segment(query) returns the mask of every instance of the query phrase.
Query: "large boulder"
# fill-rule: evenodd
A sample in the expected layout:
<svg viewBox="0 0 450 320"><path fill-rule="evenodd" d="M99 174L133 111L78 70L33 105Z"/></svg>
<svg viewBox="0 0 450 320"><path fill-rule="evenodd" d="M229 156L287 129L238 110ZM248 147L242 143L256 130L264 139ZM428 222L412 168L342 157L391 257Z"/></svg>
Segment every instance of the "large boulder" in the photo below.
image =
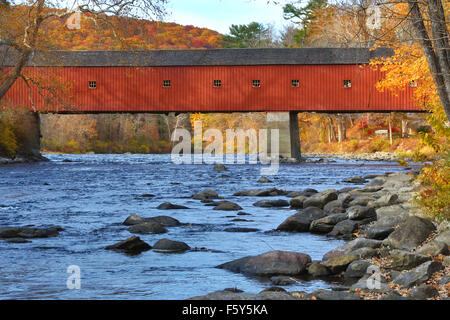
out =
<svg viewBox="0 0 450 320"><path fill-rule="evenodd" d="M423 246L418 250L416 252L420 254L431 256L436 256L440 254L446 255L450 254L449 253L448 245L442 242L437 241L433 240Z"/></svg>
<svg viewBox="0 0 450 320"><path fill-rule="evenodd" d="M325 261L324 264L330 271L332 274L336 274L346 270L349 264L358 259L359 258L354 255L350 254L346 254L338 257L335 257Z"/></svg>
<svg viewBox="0 0 450 320"><path fill-rule="evenodd" d="M415 248L420 244L427 239L427 238L436 228L430 220L414 216L409 217L393 232L387 238L391 246L391 247L400 249L411 250Z"/></svg>
<svg viewBox="0 0 450 320"><path fill-rule="evenodd" d="M319 277L328 276L330 273L327 267L325 266L320 262L315 261L310 264L307 269L309 274L314 277Z"/></svg>
<svg viewBox="0 0 450 320"><path fill-rule="evenodd" d="M310 227L310 231L314 233L318 233L321 234L330 232L336 224L347 219L347 217L348 217L346 213L338 213L340 214L335 214L326 216L322 218L312 221Z"/></svg>
<svg viewBox="0 0 450 320"><path fill-rule="evenodd" d="M326 215L321 209L314 207L310 207L305 209L304 209L286 219L286 220L277 227L277 230L283 231L296 232L309 232L311 222L318 219L322 218Z"/></svg>
<svg viewBox="0 0 450 320"><path fill-rule="evenodd" d="M360 195L362 196L352 196L351 200L348 202L348 206L350 207L355 206L367 206L369 202L373 200L373 198L369 196L365 195Z"/></svg>
<svg viewBox="0 0 450 320"><path fill-rule="evenodd" d="M132 233L143 234L160 234L168 232L168 230L160 224L155 222L144 222L144 223L133 225L128 228L128 231Z"/></svg>
<svg viewBox="0 0 450 320"><path fill-rule="evenodd" d="M303 208L303 203L308 197L303 195L299 195L291 199L289 203L292 208Z"/></svg>
<svg viewBox="0 0 450 320"><path fill-rule="evenodd" d="M377 200L369 202L368 205L374 208L384 207L393 205L397 203L399 198L397 194L386 194L377 199Z"/></svg>
<svg viewBox="0 0 450 320"><path fill-rule="evenodd" d="M450 246L450 229L446 229L448 230L443 231L436 236L433 240L437 242L445 243L448 246Z"/></svg>
<svg viewBox="0 0 450 320"><path fill-rule="evenodd" d="M166 227L170 227L177 226L181 225L180 221L177 220L177 219L167 216L154 216L156 217L145 218L145 221L148 222L155 222L160 224Z"/></svg>
<svg viewBox="0 0 450 320"><path fill-rule="evenodd" d="M306 198L311 196L317 193L318 193L318 191L314 189L304 189L306 190L298 191L287 191L286 196L290 198L294 198L300 196L305 196Z"/></svg>
<svg viewBox="0 0 450 320"><path fill-rule="evenodd" d="M389 206L377 208L376 211L377 215L377 219L379 220L385 217L403 217L406 219L409 215L409 214L408 210L401 205L396 204L396 205Z"/></svg>
<svg viewBox="0 0 450 320"><path fill-rule="evenodd" d="M343 220L335 225L330 233L327 234L330 236L338 237L340 236L351 237L352 234L357 230L360 225L357 221L353 220Z"/></svg>
<svg viewBox="0 0 450 320"><path fill-rule="evenodd" d="M148 222L151 222L158 223L166 227L178 226L181 225L180 221L174 218L167 216L161 216L151 217L147 218L141 217L135 214L131 214L123 223L124 225L131 226Z"/></svg>
<svg viewBox="0 0 450 320"><path fill-rule="evenodd" d="M180 205L173 204L169 202L165 202L161 204L157 207L157 209L164 210L181 209L189 209L188 207Z"/></svg>
<svg viewBox="0 0 450 320"><path fill-rule="evenodd" d="M285 200L281 199L276 199L278 200L261 200L253 204L254 206L263 207L285 207L289 206L289 202Z"/></svg>
<svg viewBox="0 0 450 320"><path fill-rule="evenodd" d="M328 252L323 256L322 261L325 261L335 257L338 257L349 253L355 250L357 250L361 248L370 248L375 249L380 247L382 243L382 241L370 239L362 238L357 238L347 243Z"/></svg>
<svg viewBox="0 0 450 320"><path fill-rule="evenodd" d="M424 255L402 250L392 250L391 253L392 261L392 265L394 269L398 270L402 270L414 268L423 263L430 260L430 257Z"/></svg>
<svg viewBox="0 0 450 320"><path fill-rule="evenodd" d="M397 225L400 224L406 220L401 216L384 216L378 220L373 224L366 230L367 237L371 239L383 240L389 236L395 229L393 228Z"/></svg>
<svg viewBox="0 0 450 320"><path fill-rule="evenodd" d="M419 286L410 291L406 297L411 300L424 300L438 296L439 296L439 291L434 287L429 285L423 284Z"/></svg>
<svg viewBox="0 0 450 320"><path fill-rule="evenodd" d="M52 227L45 227L41 228L31 227L10 227L0 228L0 239L17 238L45 238L58 236L59 232L64 230L63 228L58 226Z"/></svg>
<svg viewBox="0 0 450 320"><path fill-rule="evenodd" d="M242 210L242 207L235 203L230 201L220 201L217 206L215 206L213 210L231 211L235 211Z"/></svg>
<svg viewBox="0 0 450 320"><path fill-rule="evenodd" d="M378 252L377 250L372 248L364 247L365 248L361 248L354 250L351 251L351 254L356 256L359 259L369 259L373 257L378 256Z"/></svg>
<svg viewBox="0 0 450 320"><path fill-rule="evenodd" d="M428 261L405 273L403 273L396 277L393 281L394 283L399 285L405 288L410 288L421 284L427 281L431 278L432 274L441 270L445 267L439 262L435 261Z"/></svg>
<svg viewBox="0 0 450 320"><path fill-rule="evenodd" d="M272 251L256 256L251 256L242 258L217 266L217 268L226 269L234 272L238 272L251 275L260 276L285 275L298 275L306 272L306 266L311 262L311 258L309 255L301 253L284 251Z"/></svg>
<svg viewBox="0 0 450 320"><path fill-rule="evenodd" d="M338 200L338 194L337 190L333 189L329 189L318 193L313 195L303 202L303 206L304 208L313 207L317 207L322 209L326 204L334 200Z"/></svg>
<svg viewBox="0 0 450 320"><path fill-rule="evenodd" d="M367 261L363 260L355 260L349 264L344 274L344 278L360 278L364 276L365 275L368 268L371 264Z"/></svg>
<svg viewBox="0 0 450 320"><path fill-rule="evenodd" d="M287 193L286 191L277 189L275 188L272 188L268 189L248 190L243 191L239 191L234 193L233 196L261 196L259 197L275 196L286 195Z"/></svg>
<svg viewBox="0 0 450 320"><path fill-rule="evenodd" d="M384 176L376 176L378 177L374 177L371 181L366 184L366 187L372 187L381 186L385 184L387 180L388 179Z"/></svg>
<svg viewBox="0 0 450 320"><path fill-rule="evenodd" d="M135 214L131 214L131 215L127 217L123 223L125 225L129 226L138 224L143 223L145 222L145 218L139 216Z"/></svg>
<svg viewBox="0 0 450 320"><path fill-rule="evenodd" d="M153 250L157 252L168 253L177 253L192 249L186 243L178 241L175 241L167 239L161 239L154 244L153 249Z"/></svg>
<svg viewBox="0 0 450 320"><path fill-rule="evenodd" d="M138 237L137 236L133 236L110 246L108 246L104 249L109 250L121 251L131 255L138 254L144 251L150 250L152 247L143 241Z"/></svg>
<svg viewBox="0 0 450 320"><path fill-rule="evenodd" d="M376 220L376 213L374 208L370 207L356 206L352 206L347 209L348 218L352 220L363 220L367 219Z"/></svg>
<svg viewBox="0 0 450 320"><path fill-rule="evenodd" d="M338 200L334 200L330 202L329 202L325 205L324 206L323 210L328 213L332 212L334 209L339 208L343 208L344 206L344 204L342 200L340 200L336 199Z"/></svg>

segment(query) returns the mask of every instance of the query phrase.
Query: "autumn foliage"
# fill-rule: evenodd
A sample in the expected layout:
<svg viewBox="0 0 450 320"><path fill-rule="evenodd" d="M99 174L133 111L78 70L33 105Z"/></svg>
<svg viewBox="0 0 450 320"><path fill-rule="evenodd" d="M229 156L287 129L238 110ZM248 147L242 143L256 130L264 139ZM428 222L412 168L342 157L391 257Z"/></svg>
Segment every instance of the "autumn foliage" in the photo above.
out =
<svg viewBox="0 0 450 320"><path fill-rule="evenodd" d="M64 27L66 20L57 18L51 19L45 22L40 29L41 38L46 40L40 46L44 49L71 50L138 50L161 49L198 49L217 48L222 46L222 34L206 28L200 28L189 25L185 26L174 23L170 23L140 19L112 16L104 16L100 19L93 19L87 14L81 14L81 29L71 29ZM23 28L21 20L26 19L28 6L14 6L8 12L10 25L9 30L20 34ZM63 11L54 9L46 8L45 11Z"/></svg>

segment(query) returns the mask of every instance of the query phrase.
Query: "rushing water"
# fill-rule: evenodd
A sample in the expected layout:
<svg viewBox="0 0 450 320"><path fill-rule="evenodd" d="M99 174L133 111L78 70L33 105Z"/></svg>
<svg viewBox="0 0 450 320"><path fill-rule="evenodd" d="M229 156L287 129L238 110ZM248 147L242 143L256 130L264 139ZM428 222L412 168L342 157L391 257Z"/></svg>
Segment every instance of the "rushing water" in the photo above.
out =
<svg viewBox="0 0 450 320"><path fill-rule="evenodd" d="M270 281L257 279L215 268L219 264L244 256L260 254L274 249L308 253L313 260L321 259L323 254L344 242L339 240L330 240L323 236L301 233L270 232L295 211L285 208L260 208L252 205L260 197L233 197L233 193L240 190L275 187L287 190L300 190L311 187L319 190L347 187L341 180L356 175L379 174L404 170L396 164L384 162L359 162L338 160L334 163L282 164L277 176L269 177L274 183L257 184L260 174L259 165L228 165L227 178L219 178L225 172L215 172L210 165L174 165L168 155L46 155L52 162L6 166L0 166L0 227L59 225L66 229L56 237L41 239L32 239L31 243L17 244L0 240L0 299L183 299L234 286L253 294L271 286ZM149 251L136 256L129 256L103 248L131 236L122 222L132 213L145 217L168 215L194 226L169 227L169 232L161 235L140 235L141 239L152 245L161 238L183 241L192 247L205 247L214 251L191 251L181 254L165 254ZM249 222L232 222L236 212L217 211L190 197L193 193L213 188L225 199L238 203L249 216L243 216ZM69 290L65 284L69 276L66 272L69 265L78 265L81 270L81 289ZM333 285L320 280L303 281L285 288L310 292L320 288L328 288ZM157 210L156 206L165 201L187 206L190 210ZM245 233L223 232L230 226L259 228L261 232ZM155 194L154 198L139 198L144 193ZM67 158L74 162L63 162Z"/></svg>

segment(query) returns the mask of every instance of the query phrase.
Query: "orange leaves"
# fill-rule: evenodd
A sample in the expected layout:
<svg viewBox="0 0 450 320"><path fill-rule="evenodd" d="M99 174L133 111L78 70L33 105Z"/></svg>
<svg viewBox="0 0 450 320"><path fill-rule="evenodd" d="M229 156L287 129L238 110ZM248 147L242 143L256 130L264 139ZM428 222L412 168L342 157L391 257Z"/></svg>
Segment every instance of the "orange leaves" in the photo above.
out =
<svg viewBox="0 0 450 320"><path fill-rule="evenodd" d="M182 26L178 24L111 16L106 16L96 20L85 14L81 14L81 28L73 29L65 28L65 20L56 17L45 20L40 31L40 39L45 40L39 42L38 47L44 49L71 50L135 50L164 49L217 48L222 47L222 35L215 31L204 28L200 28L192 26ZM3 38L2 33L18 35L14 38L23 39L23 27L27 21L28 6L16 6L9 10L2 10L0 18L4 21L8 21L8 25L0 26L0 38ZM45 15L51 11L64 12L55 9L45 8Z"/></svg>

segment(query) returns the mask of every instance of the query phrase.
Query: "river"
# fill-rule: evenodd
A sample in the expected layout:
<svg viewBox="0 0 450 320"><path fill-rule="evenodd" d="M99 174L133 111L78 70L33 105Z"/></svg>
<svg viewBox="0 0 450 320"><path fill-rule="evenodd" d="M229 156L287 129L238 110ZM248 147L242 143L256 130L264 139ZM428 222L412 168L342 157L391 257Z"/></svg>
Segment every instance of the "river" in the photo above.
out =
<svg viewBox="0 0 450 320"><path fill-rule="evenodd" d="M261 197L234 197L232 193L242 190L274 187L287 190L343 188L351 185L341 181L352 176L404 171L398 164L386 162L367 162L338 160L332 163L281 164L278 175L269 177L274 183L257 183L261 173L258 165L227 165L227 172L215 172L212 165L177 165L172 163L169 155L53 155L44 155L52 161L30 164L0 166L0 227L25 226L49 226L56 225L66 228L56 238L32 239L30 243L9 243L0 239L0 299L183 299L227 288L235 287L254 294L273 285L267 280L252 278L213 267L231 260L274 250L287 250L307 253L315 260L320 260L325 253L345 242L341 240L328 239L324 236L300 233L271 232L285 219L297 211L286 208L261 208L251 205ZM191 251L181 254L166 254L148 251L134 257L103 249L132 235L122 223L132 213L145 217L168 215L193 226L172 227L167 234L138 236L151 245L161 238L182 241L193 247L205 247L213 251ZM249 221L233 222L236 212L217 211L190 197L193 193L213 188L225 199L238 203L249 216L241 216ZM333 284L319 280L301 281L285 289L310 292L322 288L330 288ZM68 290L66 284L69 275L66 268L71 265L79 266L81 273L81 289ZM157 210L156 206L165 201L187 206L190 210ZM236 233L222 231L231 226L259 228L260 232ZM152 199L138 196L149 193L155 195ZM220 178L225 173L231 177Z"/></svg>

